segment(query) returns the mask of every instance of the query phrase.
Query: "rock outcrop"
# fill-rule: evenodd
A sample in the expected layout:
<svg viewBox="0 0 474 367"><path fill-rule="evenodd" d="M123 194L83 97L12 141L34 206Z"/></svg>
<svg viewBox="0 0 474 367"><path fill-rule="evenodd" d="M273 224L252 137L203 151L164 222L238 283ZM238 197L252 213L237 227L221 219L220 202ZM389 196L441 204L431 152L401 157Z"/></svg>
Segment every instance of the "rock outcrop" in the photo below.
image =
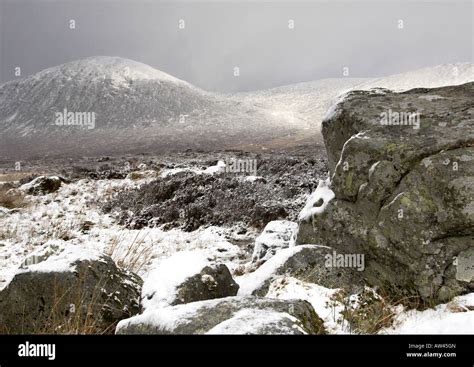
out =
<svg viewBox="0 0 474 367"><path fill-rule="evenodd" d="M123 334L294 334L298 335L305 334L324 334L325 332L322 321L308 302L300 300L282 300L251 297L227 297L227 298L197 302L154 310L148 310L142 314L122 321L117 325L116 334Z"/></svg>
<svg viewBox="0 0 474 367"><path fill-rule="evenodd" d="M366 270L363 274L371 284L410 289L426 300L443 301L474 288L473 260L474 234L474 82L462 85L432 89L415 89L402 93L395 93L385 90L351 92L330 111L322 126L331 176L331 189L336 197L325 204L325 209L300 219L297 244L317 244L326 245L345 253L361 253L366 255Z"/></svg>
<svg viewBox="0 0 474 367"><path fill-rule="evenodd" d="M132 316L139 312L139 300L141 280L138 276L118 268L111 258L98 252L70 245L63 246L52 241L48 243L26 259L11 281L0 293L0 332L16 334L37 333L111 333L119 320Z"/></svg>

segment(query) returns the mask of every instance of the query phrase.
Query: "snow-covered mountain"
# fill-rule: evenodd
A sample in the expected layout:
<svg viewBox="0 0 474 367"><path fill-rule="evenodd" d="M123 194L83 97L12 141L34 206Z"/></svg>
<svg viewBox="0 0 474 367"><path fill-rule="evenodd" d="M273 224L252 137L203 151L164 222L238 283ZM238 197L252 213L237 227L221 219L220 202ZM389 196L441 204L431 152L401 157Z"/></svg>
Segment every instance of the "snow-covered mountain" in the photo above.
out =
<svg viewBox="0 0 474 367"><path fill-rule="evenodd" d="M336 78L293 84L265 90L235 94L231 97L253 104L270 111L276 116L284 116L288 119L292 118L296 122L307 122L306 127L319 130L320 124L328 109L337 99L340 95L352 90L368 90L374 88L384 88L396 91L404 91L419 87L432 88L463 84L474 80L474 63L456 63L429 67L408 72L380 78Z"/></svg>
<svg viewBox="0 0 474 367"><path fill-rule="evenodd" d="M268 135L272 136L288 129L283 120L244 102L237 103L219 95L206 92L172 76L141 63L117 57L93 57L50 68L25 78L9 82L0 86L0 146L12 156L26 152L31 153L69 154L75 152L139 151L150 150L164 151L202 145L215 147L238 145L241 141L247 143L251 141L257 143Z"/></svg>
<svg viewBox="0 0 474 367"><path fill-rule="evenodd" d="M376 79L362 78L335 78L295 84L259 91L226 95L206 92L186 82L141 63L117 57L92 57L50 68L30 76L0 85L0 153L13 158L33 154L91 154L136 152L140 151L163 152L190 148L205 149L264 146L293 145L319 139L320 124L326 112L339 95L350 90L380 87L396 90L406 90L418 87L433 87L461 84L474 80L473 64L465 63L442 65Z"/></svg>
<svg viewBox="0 0 474 367"><path fill-rule="evenodd" d="M474 64L470 63L457 63L453 64L447 64L434 66L403 73L391 75L386 77L372 79L355 87L358 89L385 88L395 91L404 91L419 87L428 88L434 88L452 85L458 85L474 81Z"/></svg>

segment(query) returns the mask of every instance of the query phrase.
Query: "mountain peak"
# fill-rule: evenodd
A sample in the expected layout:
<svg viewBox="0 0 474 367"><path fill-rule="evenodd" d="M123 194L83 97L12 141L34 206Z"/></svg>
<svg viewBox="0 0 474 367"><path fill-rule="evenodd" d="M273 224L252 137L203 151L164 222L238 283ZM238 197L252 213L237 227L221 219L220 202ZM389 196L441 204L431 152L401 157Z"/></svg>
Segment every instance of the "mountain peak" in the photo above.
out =
<svg viewBox="0 0 474 367"><path fill-rule="evenodd" d="M48 75L54 74L55 75L60 74L67 78L71 78L88 79L92 78L109 79L113 80L114 84L125 84L131 81L153 81L192 86L186 82L143 63L121 57L111 56L95 56L73 61L47 69L33 75L33 77L39 79Z"/></svg>

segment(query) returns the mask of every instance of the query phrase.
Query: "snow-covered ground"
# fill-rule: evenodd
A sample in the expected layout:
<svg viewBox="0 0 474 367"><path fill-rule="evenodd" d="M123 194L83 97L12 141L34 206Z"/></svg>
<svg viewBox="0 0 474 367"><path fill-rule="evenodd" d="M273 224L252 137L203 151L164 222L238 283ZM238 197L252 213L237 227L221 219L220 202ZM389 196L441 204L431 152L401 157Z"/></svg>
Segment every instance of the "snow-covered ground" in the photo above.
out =
<svg viewBox="0 0 474 367"><path fill-rule="evenodd" d="M127 188L133 188L150 180L146 178L139 180L121 179L113 180L94 180L84 179L64 185L56 192L40 196L25 196L30 204L25 208L12 210L4 209L0 212L0 290L5 286L24 259L48 241L60 241L79 246L85 249L94 249L110 254L116 262L135 271L145 279L153 263L180 251L205 250L212 256L228 265L231 270L239 265L245 255L243 250L229 241L229 236L238 240L244 240L257 234L250 232L246 235L240 235L227 228L210 227L192 232L187 232L177 229L166 231L159 228L146 228L138 230L127 229L117 224L111 216L100 212L99 205L116 193Z"/></svg>
<svg viewBox="0 0 474 367"><path fill-rule="evenodd" d="M208 262L212 261L226 264L231 271L244 268L251 261L249 253L229 241L229 239L254 240L259 233L252 232L240 236L231 228L210 227L187 233L176 228L165 232L162 228L147 228L139 230L126 229L118 225L111 216L102 213L98 205L118 191L135 187L151 180L146 177L139 180L122 179L112 180L94 180L84 179L71 183L64 183L57 192L41 196L26 196L30 203L26 208L10 210L4 209L0 212L0 289L6 286L21 264L29 264L29 270L45 271L41 262L37 265L35 259L40 258L48 248L57 248L67 244L67 258L78 255L94 257L99 252L109 253L118 264L136 272L156 288L158 281L164 290L163 294L173 294L175 286ZM474 292L454 299L450 302L424 311L406 310L397 305L392 327L383 328L380 333L400 333L404 334L423 333L472 333L474 329ZM309 301L323 321L328 332L340 334L353 332L343 313L346 307L336 296L340 290L327 288L283 275L274 277L266 297L281 299L301 299ZM272 270L291 254L304 247L289 245L288 249L283 248L260 267L258 272L233 275L240 286L239 295L244 296L251 294L254 288L272 275ZM248 314L236 314L228 324L221 324L213 333L244 331ZM205 169L194 169L196 174L213 173L220 165ZM275 221L270 227L276 232L278 225L289 227L285 221ZM56 265L59 270L65 263L60 261ZM153 301L166 304L166 298ZM312 203L315 199L314 193L307 201ZM164 177L175 172L165 170ZM284 316L275 314L275 321ZM266 236L265 241L271 241L272 236ZM55 265L54 258L47 265ZM282 241L276 235L274 241ZM262 274L268 276L262 281ZM143 295L148 290L144 286Z"/></svg>
<svg viewBox="0 0 474 367"><path fill-rule="evenodd" d="M439 305L432 309L422 311L412 310L404 312L401 309L396 318L392 327L382 330L381 333L398 334L474 334L474 292L466 295L456 297L448 303Z"/></svg>

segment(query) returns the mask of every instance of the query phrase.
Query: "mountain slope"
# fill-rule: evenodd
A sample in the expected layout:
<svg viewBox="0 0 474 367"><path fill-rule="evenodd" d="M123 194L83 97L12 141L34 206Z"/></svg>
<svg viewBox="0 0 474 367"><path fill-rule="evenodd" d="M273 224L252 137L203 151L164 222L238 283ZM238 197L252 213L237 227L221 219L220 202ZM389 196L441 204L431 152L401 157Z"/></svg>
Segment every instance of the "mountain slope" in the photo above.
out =
<svg viewBox="0 0 474 367"><path fill-rule="evenodd" d="M228 146L239 143L239 139L257 143L266 136L276 134L288 129L283 120L244 102L236 103L216 94L208 93L183 81L141 63L116 57L94 57L65 64L42 71L26 78L6 83L0 86L0 124L2 153L6 150L12 155L19 155L24 152L39 154L43 152L54 154L77 151L88 152L155 149L161 151L184 148L198 142L204 145ZM94 119L94 123L80 125L72 116L71 124L62 124L57 120L61 115L68 116L69 112L82 114L89 113L85 118Z"/></svg>
<svg viewBox="0 0 474 367"><path fill-rule="evenodd" d="M297 121L304 121L308 123L307 127L319 129L320 124L328 109L340 95L351 90L367 90L373 88L385 88L395 91L403 91L419 87L433 88L451 85L458 85L474 81L474 63L458 63L452 64L440 65L380 78L336 78L293 84L266 90L233 94L233 98L250 103L271 111L276 115L281 115L289 118L293 117Z"/></svg>
<svg viewBox="0 0 474 367"><path fill-rule="evenodd" d="M459 85L474 81L474 64L470 63L457 63L455 64L448 64L440 65L419 69L412 71L369 80L367 82L357 86L358 89L385 88L398 92L420 87L427 88L435 88L453 85Z"/></svg>

